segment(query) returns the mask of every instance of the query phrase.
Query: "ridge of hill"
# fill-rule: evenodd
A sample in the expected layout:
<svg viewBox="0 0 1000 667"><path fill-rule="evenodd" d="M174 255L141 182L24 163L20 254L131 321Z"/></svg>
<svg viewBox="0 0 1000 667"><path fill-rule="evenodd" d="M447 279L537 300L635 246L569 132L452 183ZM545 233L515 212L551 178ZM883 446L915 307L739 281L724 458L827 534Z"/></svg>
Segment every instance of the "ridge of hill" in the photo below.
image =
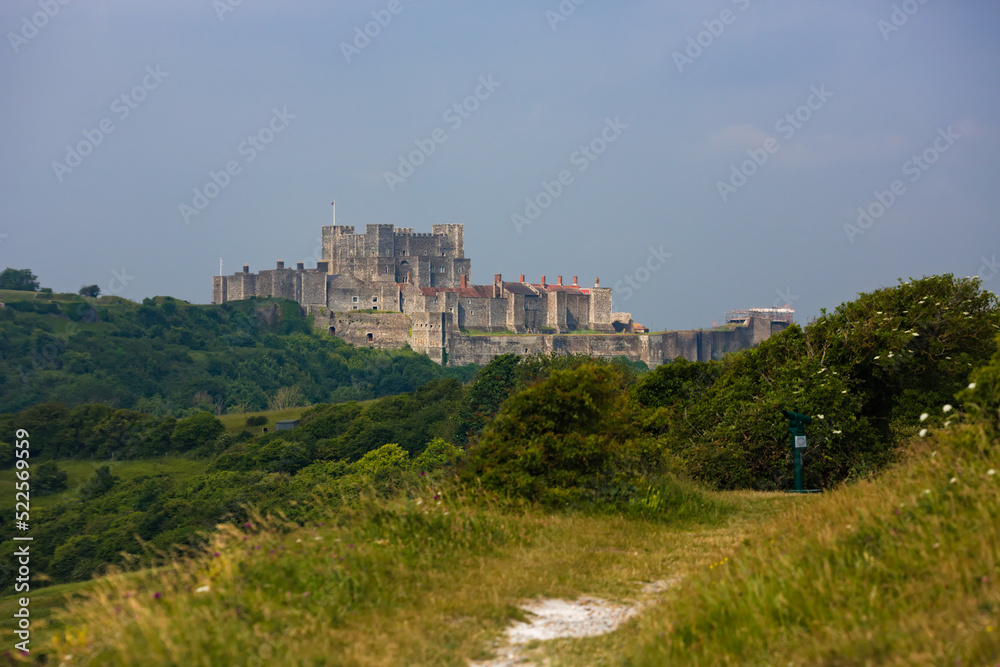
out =
<svg viewBox="0 0 1000 667"><path fill-rule="evenodd" d="M357 348L313 330L311 318L303 316L295 302L277 299L253 299L216 306L189 304L170 297L149 298L139 304L120 298L4 291L0 319L0 413L13 412L37 403L55 401L71 406L87 403L101 403L148 413L182 416L205 410L218 414L247 412L320 403L367 399L410 391L435 378L453 377L466 381L475 373L475 367L445 368L407 349L391 351Z"/></svg>

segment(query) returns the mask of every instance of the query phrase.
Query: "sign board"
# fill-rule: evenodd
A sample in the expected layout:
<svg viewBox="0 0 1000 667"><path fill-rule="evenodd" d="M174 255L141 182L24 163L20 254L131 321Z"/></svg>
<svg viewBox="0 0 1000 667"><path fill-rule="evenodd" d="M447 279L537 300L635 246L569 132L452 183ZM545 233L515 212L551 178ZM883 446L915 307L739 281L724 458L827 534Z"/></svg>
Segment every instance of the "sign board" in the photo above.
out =
<svg viewBox="0 0 1000 667"><path fill-rule="evenodd" d="M807 448L806 436L802 435L795 435L794 438L794 444L795 448Z"/></svg>

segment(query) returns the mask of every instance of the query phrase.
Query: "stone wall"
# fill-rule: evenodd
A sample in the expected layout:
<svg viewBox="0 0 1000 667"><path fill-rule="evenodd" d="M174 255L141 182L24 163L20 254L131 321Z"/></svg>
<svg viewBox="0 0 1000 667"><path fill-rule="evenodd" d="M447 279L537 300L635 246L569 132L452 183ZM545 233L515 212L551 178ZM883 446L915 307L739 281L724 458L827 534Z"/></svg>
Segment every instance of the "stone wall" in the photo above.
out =
<svg viewBox="0 0 1000 667"><path fill-rule="evenodd" d="M772 330L779 331L785 326L776 328L766 320L755 318L747 326L725 331L674 331L657 334L557 334L482 336L448 335L448 365L485 364L499 354L580 354L594 357L613 358L623 356L632 361L642 361L652 368L679 357L694 361L719 360L727 354L752 347L766 338ZM765 330L767 335L760 337Z"/></svg>

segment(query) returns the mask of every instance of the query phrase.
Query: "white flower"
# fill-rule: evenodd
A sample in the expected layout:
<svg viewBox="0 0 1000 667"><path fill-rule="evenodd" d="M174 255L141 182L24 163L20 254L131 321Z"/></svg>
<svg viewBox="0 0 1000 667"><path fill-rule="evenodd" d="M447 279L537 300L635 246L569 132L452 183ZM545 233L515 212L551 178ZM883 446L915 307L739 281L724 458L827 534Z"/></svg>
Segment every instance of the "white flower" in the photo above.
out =
<svg viewBox="0 0 1000 667"><path fill-rule="evenodd" d="M994 476L996 473L995 469L992 469L992 468L988 470L986 474L989 476Z"/></svg>
<svg viewBox="0 0 1000 667"><path fill-rule="evenodd" d="M843 391L840 393L845 394L847 393L847 390L841 390Z"/></svg>
<svg viewBox="0 0 1000 667"><path fill-rule="evenodd" d="M891 351L888 355L889 358L892 358L894 355L893 351L892 353Z"/></svg>
<svg viewBox="0 0 1000 667"><path fill-rule="evenodd" d="M922 493L922 495L930 495L931 493L930 489L925 489Z"/></svg>
<svg viewBox="0 0 1000 667"><path fill-rule="evenodd" d="M823 414L819 414L818 416L817 414L818 419L822 419L821 420L825 418Z"/></svg>
<svg viewBox="0 0 1000 667"><path fill-rule="evenodd" d="M971 390L975 389L977 383L973 382L968 385L968 389Z"/></svg>
<svg viewBox="0 0 1000 667"><path fill-rule="evenodd" d="M879 359L881 355L877 355L873 358L876 360Z"/></svg>
<svg viewBox="0 0 1000 667"><path fill-rule="evenodd" d="M210 587L209 585L205 585L200 587L195 590L196 593L205 593L210 591Z"/></svg>
<svg viewBox="0 0 1000 667"><path fill-rule="evenodd" d="M951 421L952 420L946 420L944 423L944 427L946 428L950 425Z"/></svg>
<svg viewBox="0 0 1000 667"><path fill-rule="evenodd" d="M954 408L949 404L947 404L943 406L943 412L948 413Z"/></svg>
<svg viewBox="0 0 1000 667"><path fill-rule="evenodd" d="M840 434L843 432L840 430L833 430L832 433L835 434Z"/></svg>
<svg viewBox="0 0 1000 667"><path fill-rule="evenodd" d="M929 414L927 413L922 413L919 418L921 422L925 421L929 416Z"/></svg>
<svg viewBox="0 0 1000 667"><path fill-rule="evenodd" d="M958 481L957 477L952 477L949 482L950 484L954 484Z"/></svg>
<svg viewBox="0 0 1000 667"><path fill-rule="evenodd" d="M919 333L914 332L912 335L916 337L920 336L919 335Z"/></svg>
<svg viewBox="0 0 1000 667"><path fill-rule="evenodd" d="M927 434L928 430L926 428L920 430L919 435L921 437L925 437Z"/></svg>

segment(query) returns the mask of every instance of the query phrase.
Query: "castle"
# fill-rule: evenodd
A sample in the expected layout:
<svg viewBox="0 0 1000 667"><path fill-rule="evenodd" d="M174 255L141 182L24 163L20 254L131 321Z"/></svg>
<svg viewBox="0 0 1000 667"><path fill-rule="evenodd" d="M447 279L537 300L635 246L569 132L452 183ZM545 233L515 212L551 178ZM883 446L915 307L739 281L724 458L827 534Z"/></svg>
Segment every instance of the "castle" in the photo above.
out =
<svg viewBox="0 0 1000 667"><path fill-rule="evenodd" d="M612 312L612 289L601 287L598 278L591 287L580 286L576 276L566 285L560 275L552 285L543 274L539 283L529 283L522 274L517 282L503 281L501 274L495 274L491 285L471 285L471 260L464 255L464 226L460 224L434 224L430 235L387 224L369 224L364 234L357 234L352 226L332 225L322 227L322 258L314 269L305 269L303 261L288 269L280 259L275 269L250 273L248 265L234 275L213 277L213 304L256 297L275 297L295 300L325 330L353 344L393 349L407 345L444 365L485 364L497 354L574 353L613 357L622 356L654 366L680 356L693 360L716 359L729 352L755 345L788 324L750 316L743 325L727 331L664 332L660 334L632 333L647 330L633 323L630 314Z"/></svg>

